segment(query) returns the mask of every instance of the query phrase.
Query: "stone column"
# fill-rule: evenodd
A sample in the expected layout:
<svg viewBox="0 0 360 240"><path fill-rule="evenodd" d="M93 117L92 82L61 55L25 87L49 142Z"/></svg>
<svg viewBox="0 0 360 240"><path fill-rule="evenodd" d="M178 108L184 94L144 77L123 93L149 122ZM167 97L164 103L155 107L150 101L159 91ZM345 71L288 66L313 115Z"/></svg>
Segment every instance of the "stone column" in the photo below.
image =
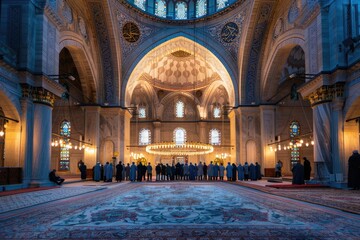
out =
<svg viewBox="0 0 360 240"><path fill-rule="evenodd" d="M155 122L153 122L154 130L154 135L153 142L156 143L162 142L161 141L161 122L157 121ZM156 164L160 162L161 157L159 155L155 155L154 160L154 164Z"/></svg>
<svg viewBox="0 0 360 240"><path fill-rule="evenodd" d="M130 121L132 116L128 110L122 110L120 114L120 139L119 144L120 142L119 150L120 154L120 158L119 160L125 163L130 163L130 151L128 147L126 146L130 146L131 141L130 140Z"/></svg>
<svg viewBox="0 0 360 240"><path fill-rule="evenodd" d="M54 94L40 87L38 88L33 88L32 94L34 105L34 110L33 137L32 135L33 143L33 156L32 173L32 177L31 184L38 186L45 186L51 184L49 180L48 175L50 171L51 151L52 120L52 106L53 106L55 97Z"/></svg>
<svg viewBox="0 0 360 240"><path fill-rule="evenodd" d="M88 166L94 166L99 159L99 150L100 144L99 146L100 126L100 106L85 106L85 134L84 138L85 142L90 143L89 148L87 151L85 148L84 155L84 163Z"/></svg>
<svg viewBox="0 0 360 240"><path fill-rule="evenodd" d="M235 111L237 110L232 110L228 115L230 122L230 141L231 149L230 147L231 161L232 163L236 163L237 165L241 162L240 161L239 155L237 150L240 144L236 141L240 141L239 140L236 130L236 115Z"/></svg>
<svg viewBox="0 0 360 240"><path fill-rule="evenodd" d="M276 163L275 155L275 151L270 151L270 147L267 145L275 142L275 106L260 106L260 114L261 136L261 161L262 159L261 166L264 168L274 168Z"/></svg>
<svg viewBox="0 0 360 240"><path fill-rule="evenodd" d="M332 172L331 150L330 131L331 103L327 102L327 103L320 104L313 106L313 118L314 140L314 159L315 167L314 172L315 176L315 180L323 182L324 181L329 181L330 175L330 169Z"/></svg>
<svg viewBox="0 0 360 240"><path fill-rule="evenodd" d="M201 122L201 121L197 124L199 124L199 140L201 143L205 143L208 142L207 139L206 129L207 123L205 122ZM203 164L205 161L205 155L200 155L199 158L199 162L200 160ZM223 134L225 133L220 133ZM222 144L224 144L223 142Z"/></svg>
<svg viewBox="0 0 360 240"><path fill-rule="evenodd" d="M331 138L332 160L333 164L332 168L333 176L333 180L337 182L343 182L343 174L344 170L342 167L342 160L344 160L344 136L343 138L344 121L342 111L344 103L343 99L337 98L339 99L334 100L332 104L331 125Z"/></svg>
<svg viewBox="0 0 360 240"><path fill-rule="evenodd" d="M22 167L23 165L23 183L25 187L31 182L32 176L33 155L32 154L33 144L32 137L33 139L34 110L34 106L32 100L27 97L29 96L25 96L21 101L21 107L22 111L21 118L21 139L20 143L21 147L20 154L20 158L23 162Z"/></svg>

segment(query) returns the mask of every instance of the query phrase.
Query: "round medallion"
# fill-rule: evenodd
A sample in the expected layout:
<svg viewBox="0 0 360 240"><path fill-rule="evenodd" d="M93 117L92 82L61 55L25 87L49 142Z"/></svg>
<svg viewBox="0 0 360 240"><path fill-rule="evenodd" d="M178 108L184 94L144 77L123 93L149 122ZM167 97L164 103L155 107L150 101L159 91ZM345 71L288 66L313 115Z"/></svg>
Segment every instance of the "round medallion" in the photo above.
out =
<svg viewBox="0 0 360 240"><path fill-rule="evenodd" d="M232 22L228 22L222 29L221 34L221 38L225 43L229 43L233 42L236 38L239 32L239 29L236 23Z"/></svg>
<svg viewBox="0 0 360 240"><path fill-rule="evenodd" d="M122 30L124 39L129 42L132 43L137 42L140 37L140 30L136 24L132 22L129 22L124 25Z"/></svg>

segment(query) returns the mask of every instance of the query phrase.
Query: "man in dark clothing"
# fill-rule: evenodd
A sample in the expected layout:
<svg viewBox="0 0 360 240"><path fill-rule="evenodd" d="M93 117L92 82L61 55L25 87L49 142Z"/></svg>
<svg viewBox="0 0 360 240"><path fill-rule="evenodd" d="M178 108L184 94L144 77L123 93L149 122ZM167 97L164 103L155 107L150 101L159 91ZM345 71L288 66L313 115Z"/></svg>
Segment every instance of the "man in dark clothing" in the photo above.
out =
<svg viewBox="0 0 360 240"><path fill-rule="evenodd" d="M292 170L293 174L292 184L304 184L304 166L299 162L298 162L293 166Z"/></svg>
<svg viewBox="0 0 360 240"><path fill-rule="evenodd" d="M56 171L54 168L49 174L49 180L59 185L61 185L64 181L64 179L58 176L56 176Z"/></svg>
<svg viewBox="0 0 360 240"><path fill-rule="evenodd" d="M141 162L139 162L139 164L137 166L137 181L140 182L142 181L143 175L143 166Z"/></svg>
<svg viewBox="0 0 360 240"><path fill-rule="evenodd" d="M155 169L156 173L156 181L160 181L161 179L160 180L161 171L161 167L160 162L156 167Z"/></svg>
<svg viewBox="0 0 360 240"><path fill-rule="evenodd" d="M122 178L123 166L121 161L120 160L119 164L116 165L116 180L117 182L121 182Z"/></svg>
<svg viewBox="0 0 360 240"><path fill-rule="evenodd" d="M348 187L353 189L355 190L359 190L360 188L360 155L358 152L358 150L354 150L352 156L351 155L348 161Z"/></svg>
<svg viewBox="0 0 360 240"><path fill-rule="evenodd" d="M84 162L81 161L80 164L79 169L81 173L81 178L82 180L86 180L87 174L87 167L84 163Z"/></svg>
<svg viewBox="0 0 360 240"><path fill-rule="evenodd" d="M310 180L311 167L310 162L306 157L303 157L304 161L304 180Z"/></svg>

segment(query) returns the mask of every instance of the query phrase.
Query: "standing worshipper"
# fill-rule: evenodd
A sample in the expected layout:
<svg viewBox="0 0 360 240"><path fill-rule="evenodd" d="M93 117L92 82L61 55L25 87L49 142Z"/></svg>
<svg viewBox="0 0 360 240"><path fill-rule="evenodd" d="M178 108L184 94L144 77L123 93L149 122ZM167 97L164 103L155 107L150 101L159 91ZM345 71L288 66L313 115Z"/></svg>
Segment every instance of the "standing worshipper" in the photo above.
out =
<svg viewBox="0 0 360 240"><path fill-rule="evenodd" d="M304 161L304 180L310 180L311 169L311 165L309 160L305 157L303 157Z"/></svg>
<svg viewBox="0 0 360 240"><path fill-rule="evenodd" d="M260 163L259 165L257 161L255 164L256 174L256 178L257 180L261 180L262 176L261 175L261 168Z"/></svg>
<svg viewBox="0 0 360 240"><path fill-rule="evenodd" d="M141 160L137 166L137 181L140 182L142 181L143 173L142 174L143 170L143 166L141 162Z"/></svg>
<svg viewBox="0 0 360 240"><path fill-rule="evenodd" d="M81 178L82 180L86 180L87 171L87 167L84 163L84 162L81 161L79 168L81 173Z"/></svg>
<svg viewBox="0 0 360 240"><path fill-rule="evenodd" d="M147 181L152 181L152 167L149 161L147 168Z"/></svg>
<svg viewBox="0 0 360 240"><path fill-rule="evenodd" d="M228 164L226 167L226 169L227 181L231 181L232 177L232 168L233 168L231 164L230 163L229 161Z"/></svg>
<svg viewBox="0 0 360 240"><path fill-rule="evenodd" d="M237 169L236 165L235 164L234 162L232 165L232 181L236 181Z"/></svg>
<svg viewBox="0 0 360 240"><path fill-rule="evenodd" d="M208 170L207 172L208 168L208 165L207 167L206 162L204 162L203 169L204 180L205 180L209 179L207 178L207 174Z"/></svg>
<svg viewBox="0 0 360 240"><path fill-rule="evenodd" d="M213 176L214 180L216 180L217 182L219 175L219 165L216 163L213 167Z"/></svg>
<svg viewBox="0 0 360 240"><path fill-rule="evenodd" d="M281 172L282 166L282 164L281 160L278 160L278 161L275 166L275 177L280 177L282 176Z"/></svg>
<svg viewBox="0 0 360 240"><path fill-rule="evenodd" d="M249 177L249 166L247 162L246 161L243 167L244 171L244 180L247 181L248 181Z"/></svg>
<svg viewBox="0 0 360 240"><path fill-rule="evenodd" d="M223 165L223 163L221 163L219 167L219 176L221 181L225 180L224 179L224 177L225 167Z"/></svg>
<svg viewBox="0 0 360 240"><path fill-rule="evenodd" d="M101 169L100 164L98 161L94 167L94 171L93 169L94 173L94 181L99 182L101 177Z"/></svg>
<svg viewBox="0 0 360 240"><path fill-rule="evenodd" d="M353 189L354 190L359 190L360 188L360 155L358 152L358 150L354 150L352 156L349 157L348 162L348 187Z"/></svg>
<svg viewBox="0 0 360 240"><path fill-rule="evenodd" d="M190 162L189 169L189 180L193 180L191 181L195 180L195 175L196 169L194 165L193 166L192 162Z"/></svg>
<svg viewBox="0 0 360 240"><path fill-rule="evenodd" d="M112 182L113 174L113 165L114 164L110 163L107 169L107 174L106 176L107 182Z"/></svg>
<svg viewBox="0 0 360 240"><path fill-rule="evenodd" d="M293 174L292 184L304 184L304 166L299 161L293 166L292 170Z"/></svg>
<svg viewBox="0 0 360 240"><path fill-rule="evenodd" d="M238 180L243 181L244 179L244 170L242 165L241 164L240 162L237 168L238 174Z"/></svg>
<svg viewBox="0 0 360 240"><path fill-rule="evenodd" d="M122 180L124 181L126 177L126 168L124 162L122 165L123 168L122 173Z"/></svg>
<svg viewBox="0 0 360 240"><path fill-rule="evenodd" d="M249 167L249 177L251 181L255 181L257 180L256 175L256 171L255 166L252 162Z"/></svg>
<svg viewBox="0 0 360 240"><path fill-rule="evenodd" d="M159 162L156 166L155 170L156 172L156 181L160 181L161 170L161 166Z"/></svg>
<svg viewBox="0 0 360 240"><path fill-rule="evenodd" d="M164 181L165 181L166 175L167 173L165 164L161 164L161 180Z"/></svg>
<svg viewBox="0 0 360 240"><path fill-rule="evenodd" d="M209 180L213 180L213 168L214 166L212 160L208 166L208 172L207 170L208 174Z"/></svg>
<svg viewBox="0 0 360 240"><path fill-rule="evenodd" d="M129 178L131 182L134 182L136 180L136 176L137 168L134 162L132 162L132 164L130 168L130 173Z"/></svg>
<svg viewBox="0 0 360 240"><path fill-rule="evenodd" d="M195 176L195 180L199 179L198 178L198 167L196 163L194 164L195 170L195 174L194 172Z"/></svg>
<svg viewBox="0 0 360 240"><path fill-rule="evenodd" d="M180 179L181 165L179 162L175 165L176 170L175 171L175 179L178 180Z"/></svg>
<svg viewBox="0 0 360 240"><path fill-rule="evenodd" d="M184 168L184 180L189 180L189 167L187 163L185 163Z"/></svg>
<svg viewBox="0 0 360 240"><path fill-rule="evenodd" d="M130 165L128 162L127 165L125 168L126 175L126 179L128 182L130 175Z"/></svg>
<svg viewBox="0 0 360 240"><path fill-rule="evenodd" d="M103 178L104 182L107 182L107 178L108 172L109 162L106 162L106 163L103 168Z"/></svg>
<svg viewBox="0 0 360 240"><path fill-rule="evenodd" d="M121 182L122 178L123 166L121 161L120 160L119 164L116 165L116 180L117 182Z"/></svg>
<svg viewBox="0 0 360 240"><path fill-rule="evenodd" d="M198 165L198 170L197 174L198 176L198 180L202 180L203 178L203 165L201 161L200 161Z"/></svg>

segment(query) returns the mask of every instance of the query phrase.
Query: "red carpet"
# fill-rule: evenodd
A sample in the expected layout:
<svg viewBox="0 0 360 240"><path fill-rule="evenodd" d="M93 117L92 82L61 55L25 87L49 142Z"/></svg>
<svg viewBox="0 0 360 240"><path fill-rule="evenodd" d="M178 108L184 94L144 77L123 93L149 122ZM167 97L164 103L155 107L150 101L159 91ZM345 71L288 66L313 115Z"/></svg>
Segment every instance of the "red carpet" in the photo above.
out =
<svg viewBox="0 0 360 240"><path fill-rule="evenodd" d="M52 189L52 188L56 188L59 186L55 186L51 187L46 187L30 188L20 189L16 190L12 190L0 192L0 197L5 196L6 196L22 193L38 191Z"/></svg>
<svg viewBox="0 0 360 240"><path fill-rule="evenodd" d="M303 188L327 188L328 186L320 184L301 184L303 185L295 184L273 184L271 185L265 185L266 187L270 187L280 189L286 189Z"/></svg>

